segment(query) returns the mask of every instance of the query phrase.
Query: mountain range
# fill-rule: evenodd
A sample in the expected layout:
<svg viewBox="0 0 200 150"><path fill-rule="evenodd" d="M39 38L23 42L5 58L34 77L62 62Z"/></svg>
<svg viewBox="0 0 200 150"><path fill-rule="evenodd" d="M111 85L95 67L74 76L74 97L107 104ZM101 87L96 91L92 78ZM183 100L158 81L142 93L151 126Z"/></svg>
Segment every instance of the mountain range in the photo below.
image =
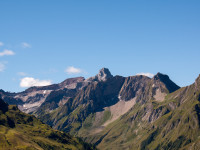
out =
<svg viewBox="0 0 200 150"><path fill-rule="evenodd" d="M20 93L11 93L0 90L0 98L10 105L17 105L19 109L25 113L35 116L43 122L58 130L63 131L77 137L81 138L86 142L96 145L98 149L106 150L127 149L143 149L156 150L161 149L165 150L172 149L200 149L200 87L200 76L196 79L194 83L186 87L180 87L173 82L168 76L158 72L153 78L141 75L125 77L119 76L113 76L107 68L102 68L96 76L86 79L80 77L67 79L60 83L47 86L36 87L32 87Z"/></svg>

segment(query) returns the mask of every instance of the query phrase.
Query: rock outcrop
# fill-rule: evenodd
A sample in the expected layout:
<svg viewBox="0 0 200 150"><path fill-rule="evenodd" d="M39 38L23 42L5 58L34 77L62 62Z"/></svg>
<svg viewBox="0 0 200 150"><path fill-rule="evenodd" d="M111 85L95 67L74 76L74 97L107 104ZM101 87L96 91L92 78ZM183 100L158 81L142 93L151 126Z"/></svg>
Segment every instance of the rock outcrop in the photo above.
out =
<svg viewBox="0 0 200 150"><path fill-rule="evenodd" d="M109 69L105 68L101 68L103 69L100 69L99 73L95 76L87 79L87 81L91 81L89 82L94 81L105 81L113 77L114 76L110 73Z"/></svg>

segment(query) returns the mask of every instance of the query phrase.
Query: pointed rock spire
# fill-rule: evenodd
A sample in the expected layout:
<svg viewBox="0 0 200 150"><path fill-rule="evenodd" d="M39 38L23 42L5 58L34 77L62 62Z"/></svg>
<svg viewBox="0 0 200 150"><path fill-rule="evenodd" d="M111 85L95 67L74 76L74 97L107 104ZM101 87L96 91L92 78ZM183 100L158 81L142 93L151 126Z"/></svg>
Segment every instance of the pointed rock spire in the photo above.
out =
<svg viewBox="0 0 200 150"><path fill-rule="evenodd" d="M170 93L175 91L180 88L180 87L173 82L169 77L168 75L163 74L159 72L153 77L154 82L155 81L159 81L165 84L165 85L167 89Z"/></svg>
<svg viewBox="0 0 200 150"><path fill-rule="evenodd" d="M108 68L104 68L100 69L98 74L96 76L88 78L86 81L90 82L93 81L106 81L108 79L113 77L113 76L110 72Z"/></svg>
<svg viewBox="0 0 200 150"><path fill-rule="evenodd" d="M114 76L110 73L109 69L106 68L102 68L96 76L99 81L105 81L109 78L113 77Z"/></svg>
<svg viewBox="0 0 200 150"><path fill-rule="evenodd" d="M153 78L156 80L168 80L169 78L169 76L161 73L159 71Z"/></svg>

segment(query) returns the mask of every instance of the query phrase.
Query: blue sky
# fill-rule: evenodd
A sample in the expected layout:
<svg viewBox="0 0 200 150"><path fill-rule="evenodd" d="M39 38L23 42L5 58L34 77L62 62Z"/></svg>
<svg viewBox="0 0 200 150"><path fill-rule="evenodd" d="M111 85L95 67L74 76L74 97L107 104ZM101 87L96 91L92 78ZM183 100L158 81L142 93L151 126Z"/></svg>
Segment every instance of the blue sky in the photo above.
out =
<svg viewBox="0 0 200 150"><path fill-rule="evenodd" d="M7 91L17 92L25 89L32 84L36 84L40 85L54 83L58 83L69 77L83 76L87 78L96 74L103 67L108 67L113 75L131 76L141 72L155 74L159 72L169 75L171 79L181 86L185 86L194 82L200 72L200 0L168 0L164 1L158 0L128 0L124 1L114 0L93 1L47 0L20 0L16 1L10 0L0 0L0 89Z"/></svg>

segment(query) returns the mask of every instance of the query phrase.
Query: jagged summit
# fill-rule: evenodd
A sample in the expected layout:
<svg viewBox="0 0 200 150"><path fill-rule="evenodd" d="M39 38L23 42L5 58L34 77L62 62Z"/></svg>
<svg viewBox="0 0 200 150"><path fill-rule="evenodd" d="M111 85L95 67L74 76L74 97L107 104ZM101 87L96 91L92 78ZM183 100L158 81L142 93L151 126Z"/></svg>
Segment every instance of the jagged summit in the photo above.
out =
<svg viewBox="0 0 200 150"><path fill-rule="evenodd" d="M102 68L97 75L96 75L99 81L105 81L109 78L113 77L113 76L110 72L108 68Z"/></svg>
<svg viewBox="0 0 200 150"><path fill-rule="evenodd" d="M153 77L154 82L155 81L160 81L165 84L166 88L168 89L170 93L175 91L180 88L180 87L173 82L169 77L168 75L163 74L159 72Z"/></svg>
<svg viewBox="0 0 200 150"><path fill-rule="evenodd" d="M169 76L168 75L158 72L153 78L157 80L160 79L160 80L165 79L167 79L168 78L169 80Z"/></svg>
<svg viewBox="0 0 200 150"><path fill-rule="evenodd" d="M106 81L108 79L113 77L113 76L110 72L108 68L103 68L101 69L100 69L98 74L96 76L88 78L87 81L91 81L89 82L94 81Z"/></svg>

